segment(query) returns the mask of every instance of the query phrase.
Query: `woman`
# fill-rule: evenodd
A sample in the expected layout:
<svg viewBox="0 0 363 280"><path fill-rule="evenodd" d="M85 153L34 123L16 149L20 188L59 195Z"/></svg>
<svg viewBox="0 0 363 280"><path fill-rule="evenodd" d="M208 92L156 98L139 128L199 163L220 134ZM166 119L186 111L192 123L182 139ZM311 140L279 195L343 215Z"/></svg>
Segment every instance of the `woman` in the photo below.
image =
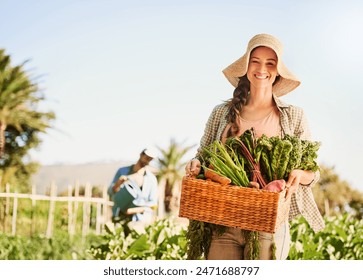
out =
<svg viewBox="0 0 363 280"><path fill-rule="evenodd" d="M223 141L232 136L240 136L244 131L253 127L257 137L262 135L282 137L286 134L294 135L302 139L310 140L310 133L303 109L283 103L279 98L293 90L300 85L300 81L286 68L281 59L282 51L282 45L278 39L268 34L258 34L249 41L246 52L242 57L223 70L224 75L235 88L232 99L215 107L208 120L196 157L186 165L186 172L188 176L197 176L201 169L201 162L199 157L202 149L218 139ZM287 196L291 196L291 206L289 216L290 220L301 213L316 232L324 228L324 222L318 210L312 194L311 188L319 178L319 173L301 170L292 170L286 183L287 191ZM208 251L206 255L207 259L245 259L249 250L242 230L235 228L227 228L221 235L214 232ZM275 258L284 260L288 255L290 243L289 225L287 220L274 234L258 232L260 246L259 259L274 259L272 249L276 245Z"/></svg>

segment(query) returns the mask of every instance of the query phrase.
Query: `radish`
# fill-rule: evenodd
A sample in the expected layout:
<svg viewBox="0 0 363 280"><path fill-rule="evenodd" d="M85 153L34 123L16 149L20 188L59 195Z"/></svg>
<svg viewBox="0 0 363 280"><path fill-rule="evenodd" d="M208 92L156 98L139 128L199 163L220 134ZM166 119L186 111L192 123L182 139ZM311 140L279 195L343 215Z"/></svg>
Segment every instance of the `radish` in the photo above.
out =
<svg viewBox="0 0 363 280"><path fill-rule="evenodd" d="M283 179L278 179L280 180L276 180L272 181L266 185L263 189L269 191L275 192L279 192L285 189L286 187L286 181Z"/></svg>

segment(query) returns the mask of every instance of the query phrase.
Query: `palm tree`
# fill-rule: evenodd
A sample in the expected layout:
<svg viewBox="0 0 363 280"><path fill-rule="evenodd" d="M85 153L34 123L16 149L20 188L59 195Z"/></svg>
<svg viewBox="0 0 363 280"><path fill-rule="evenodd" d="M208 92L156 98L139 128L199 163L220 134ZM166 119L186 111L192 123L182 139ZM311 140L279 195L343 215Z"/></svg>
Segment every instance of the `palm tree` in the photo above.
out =
<svg viewBox="0 0 363 280"><path fill-rule="evenodd" d="M26 62L20 65L13 67L11 65L11 60L9 55L6 55L4 49L0 49L0 165L5 166L7 160L11 157L5 153L7 142L12 145L10 135L10 131L18 131L19 137L23 136L21 141L25 142L25 146L29 140L24 130L26 128L36 132L45 132L46 129L51 127L49 121L55 118L54 112L43 112L37 111L36 105L45 98L40 93L39 89L36 83L32 82L25 70L23 69Z"/></svg>
<svg viewBox="0 0 363 280"><path fill-rule="evenodd" d="M158 164L158 180L162 183L160 183L164 188L164 209L166 213L172 212L175 203L178 199L176 192L180 190L175 187L180 185L180 182L184 174L184 168L186 163L183 159L187 152L191 150L195 145L183 147L183 143L178 143L173 139L171 139L169 147L166 149L158 148L162 155L159 159Z"/></svg>

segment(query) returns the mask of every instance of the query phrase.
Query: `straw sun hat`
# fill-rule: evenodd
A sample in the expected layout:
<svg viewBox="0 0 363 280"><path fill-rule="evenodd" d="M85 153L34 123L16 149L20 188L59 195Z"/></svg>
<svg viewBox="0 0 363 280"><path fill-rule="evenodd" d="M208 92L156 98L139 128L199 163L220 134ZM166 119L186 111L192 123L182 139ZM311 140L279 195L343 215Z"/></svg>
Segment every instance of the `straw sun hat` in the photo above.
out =
<svg viewBox="0 0 363 280"><path fill-rule="evenodd" d="M275 51L278 59L277 68L278 74L280 75L280 79L273 86L273 93L277 96L282 96L288 93L293 90L300 85L300 81L295 77L293 73L289 71L282 61L283 46L279 40L271 35L267 34L259 34L255 35L249 42L245 54L240 58L223 70L224 74L230 83L235 87L237 87L240 77L244 76L247 72L248 64L251 51L257 47L262 46L268 47Z"/></svg>

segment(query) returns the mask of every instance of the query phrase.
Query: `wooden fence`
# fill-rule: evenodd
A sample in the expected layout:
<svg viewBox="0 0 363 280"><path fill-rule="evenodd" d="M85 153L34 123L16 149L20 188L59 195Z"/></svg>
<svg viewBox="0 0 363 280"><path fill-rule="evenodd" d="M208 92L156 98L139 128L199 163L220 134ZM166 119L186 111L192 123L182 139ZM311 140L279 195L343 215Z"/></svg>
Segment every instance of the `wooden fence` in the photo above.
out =
<svg viewBox="0 0 363 280"><path fill-rule="evenodd" d="M68 196L59 196L57 193L57 186L52 182L50 190L50 195L45 195L37 194L35 186L32 189L32 194L16 193L11 193L9 184L6 188L5 192L0 193L0 201L3 201L3 232L7 233L11 232L12 235L16 235L17 231L18 206L20 199L26 199L31 200L31 209L26 209L32 213L36 206L38 201L48 201L49 205L46 229L44 233L47 238L51 238L54 230L54 221L56 205L57 202L67 202L67 218L68 232L71 236L75 234L77 224L81 223L81 227L82 235L84 236L90 233L91 215L91 209L96 209L95 218L95 227L92 231L96 234L101 234L103 231L103 225L107 222L111 220L111 209L113 202L109 200L109 197L107 193L107 187L104 187L102 191L102 197L92 197L92 188L90 184L85 184L84 195L80 196L80 187L77 183L75 186L68 186ZM31 217L31 232L35 232L36 220L38 218L33 215ZM79 207L83 207L82 212L82 222L77 218ZM9 224L11 224L11 231L9 231Z"/></svg>

